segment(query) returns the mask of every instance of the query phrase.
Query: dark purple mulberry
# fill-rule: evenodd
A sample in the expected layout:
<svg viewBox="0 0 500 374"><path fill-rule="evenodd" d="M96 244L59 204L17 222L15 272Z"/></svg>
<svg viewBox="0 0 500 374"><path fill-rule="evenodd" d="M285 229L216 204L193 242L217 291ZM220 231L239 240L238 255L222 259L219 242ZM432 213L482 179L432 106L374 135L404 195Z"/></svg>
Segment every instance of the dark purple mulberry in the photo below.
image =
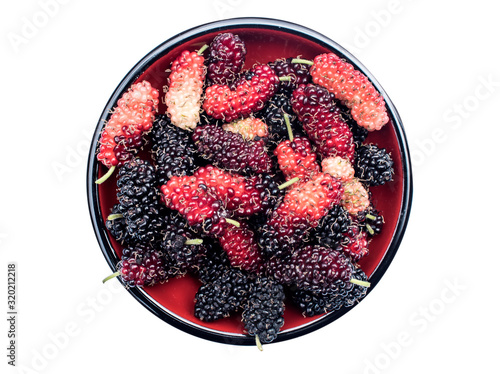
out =
<svg viewBox="0 0 500 374"><path fill-rule="evenodd" d="M161 252L140 244L134 246L125 248L123 252L121 260L118 264L118 272L114 274L119 275L124 283L129 287L134 287L151 286L157 283L161 283L167 279L167 275L165 271L165 266Z"/></svg>
<svg viewBox="0 0 500 374"><path fill-rule="evenodd" d="M249 174L270 173L272 169L272 162L262 141L247 141L239 134L225 131L221 128L214 125L197 126L194 132L192 138L200 154L206 159L212 162L214 165L226 170L238 173Z"/></svg>
<svg viewBox="0 0 500 374"><path fill-rule="evenodd" d="M267 264L268 273L281 283L288 286L294 286L300 289L317 292L327 292L333 288L338 280L345 282L350 282L353 277L354 266L347 256L339 251L317 245L310 245L301 248L282 258L276 256L270 259Z"/></svg>
<svg viewBox="0 0 500 374"><path fill-rule="evenodd" d="M235 268L227 267L214 278L200 287L195 297L195 308L194 315L202 321L210 322L227 317L238 310L248 295L250 287L250 278L243 272Z"/></svg>
<svg viewBox="0 0 500 374"><path fill-rule="evenodd" d="M309 317L341 309L343 307L351 307L360 301L367 295L367 288L365 287L337 280L328 292L314 292L297 289L291 290L291 301L300 308L304 315ZM356 268L353 274L356 279L367 281L366 275L360 268Z"/></svg>
<svg viewBox="0 0 500 374"><path fill-rule="evenodd" d="M208 61L207 77L210 83L210 84L229 85L234 81L244 65L246 54L246 50L245 43L241 40L239 36L228 32L219 34L215 37L210 45Z"/></svg>
<svg viewBox="0 0 500 374"><path fill-rule="evenodd" d="M279 59L268 64L274 70L276 74L280 79L280 87L289 90L295 89L298 85L311 83L311 76L309 70L309 66L305 64L296 63L292 63L292 58L285 59Z"/></svg>
<svg viewBox="0 0 500 374"><path fill-rule="evenodd" d="M159 201L160 195L157 185L157 180L154 168L149 161L136 158L126 162L120 169L118 176L117 185L118 189L117 196L119 203L119 209L125 220L127 227L127 231L134 241L152 245L161 239L162 225L162 221L160 212L161 208Z"/></svg>
<svg viewBox="0 0 500 374"><path fill-rule="evenodd" d="M270 343L275 340L284 322L283 316L285 307L284 303L285 295L283 286L270 277L258 277L251 285L249 294L243 308L242 319L245 329L250 336L255 336L258 343Z"/></svg>
<svg viewBox="0 0 500 374"><path fill-rule="evenodd" d="M152 145L152 156L154 161L156 173L159 185L163 185L173 176L181 176L193 173L195 167L194 156L195 150L190 138L190 133L176 126L172 125L168 116L159 114L153 124L153 128L151 133Z"/></svg>

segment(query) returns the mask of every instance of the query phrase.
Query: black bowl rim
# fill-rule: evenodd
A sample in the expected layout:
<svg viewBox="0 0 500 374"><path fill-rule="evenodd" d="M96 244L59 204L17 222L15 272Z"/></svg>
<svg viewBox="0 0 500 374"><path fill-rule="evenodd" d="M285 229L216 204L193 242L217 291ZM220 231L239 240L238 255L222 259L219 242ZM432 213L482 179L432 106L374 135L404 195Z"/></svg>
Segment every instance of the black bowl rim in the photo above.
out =
<svg viewBox="0 0 500 374"><path fill-rule="evenodd" d="M409 220L413 191L413 182L410 155L405 132L398 112L386 92L371 73L347 50L331 39L309 28L287 21L272 18L242 17L211 22L189 29L170 38L156 47L145 56L130 70L117 87L103 110L92 139L89 155L87 171L87 197L92 224L101 250L112 271L115 271L119 259L116 255L107 234L100 209L98 187L95 183L98 171L98 163L96 159L99 137L107 117L120 96L125 92L131 82L135 81L159 56L190 39L212 32L238 28L273 29L293 34L312 41L340 54L365 74L384 98L396 133L400 149L403 175L402 198L399 221L394 232L393 237L384 257L370 278L371 286L368 290L369 294L380 280L393 260L400 245ZM221 343L240 345L255 345L254 338L246 335L223 332L203 327L174 314L159 304L140 288L127 288L129 293L151 312L164 321L185 332L201 338ZM351 307L331 312L307 324L280 332L274 343L298 337L312 332L331 323L349 311Z"/></svg>

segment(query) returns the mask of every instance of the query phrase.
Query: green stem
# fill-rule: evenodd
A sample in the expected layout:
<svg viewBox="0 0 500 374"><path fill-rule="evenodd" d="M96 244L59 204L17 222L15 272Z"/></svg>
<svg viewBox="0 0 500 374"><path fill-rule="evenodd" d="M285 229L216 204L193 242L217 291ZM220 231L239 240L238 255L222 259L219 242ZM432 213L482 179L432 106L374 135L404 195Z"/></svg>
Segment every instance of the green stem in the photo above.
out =
<svg viewBox="0 0 500 374"><path fill-rule="evenodd" d="M366 224L366 227L370 235L374 235L375 232L374 231L372 227L368 224Z"/></svg>
<svg viewBox="0 0 500 374"><path fill-rule="evenodd" d="M372 221L376 220L376 217L371 214L367 214L364 216L368 219L372 220Z"/></svg>
<svg viewBox="0 0 500 374"><path fill-rule="evenodd" d="M107 221L108 219L109 221L121 218L123 218L123 215L119 213L115 213L117 214L111 214L107 217Z"/></svg>
<svg viewBox="0 0 500 374"><path fill-rule="evenodd" d="M102 177L95 181L96 184L100 184L107 180L113 173L115 169L115 166L111 166L106 174L105 173Z"/></svg>
<svg viewBox="0 0 500 374"><path fill-rule="evenodd" d="M295 63L302 64L311 65L311 67L314 63L313 61L299 58L294 58L296 59L292 59L291 63Z"/></svg>
<svg viewBox="0 0 500 374"><path fill-rule="evenodd" d="M261 351L263 351L263 348L259 338L257 334L256 333L255 338L257 348Z"/></svg>
<svg viewBox="0 0 500 374"><path fill-rule="evenodd" d="M280 78L279 76L279 81L284 82L289 82L293 79L292 78L291 76L281 76Z"/></svg>
<svg viewBox="0 0 500 374"><path fill-rule="evenodd" d="M353 278L351 280L350 278L350 283L364 287L368 287L367 288L371 286L370 282L365 281Z"/></svg>
<svg viewBox="0 0 500 374"><path fill-rule="evenodd" d="M283 114L285 121L290 142L293 142L294 138L289 117L287 113L283 112Z"/></svg>
<svg viewBox="0 0 500 374"><path fill-rule="evenodd" d="M111 279L112 279L118 276L121 273L118 271L110 275L104 279L103 280L102 282L104 283Z"/></svg>
<svg viewBox="0 0 500 374"><path fill-rule="evenodd" d="M279 188L277 189L282 190L299 181L300 179L299 177L295 177L277 187Z"/></svg>
<svg viewBox="0 0 500 374"><path fill-rule="evenodd" d="M197 54L200 55L210 46L207 44L203 45L198 51Z"/></svg>
<svg viewBox="0 0 500 374"><path fill-rule="evenodd" d="M227 218L225 219L227 223L231 224L239 228L240 227L240 223L237 221Z"/></svg>
<svg viewBox="0 0 500 374"><path fill-rule="evenodd" d="M190 240L186 240L185 245L201 245L203 243L203 239L188 239Z"/></svg>

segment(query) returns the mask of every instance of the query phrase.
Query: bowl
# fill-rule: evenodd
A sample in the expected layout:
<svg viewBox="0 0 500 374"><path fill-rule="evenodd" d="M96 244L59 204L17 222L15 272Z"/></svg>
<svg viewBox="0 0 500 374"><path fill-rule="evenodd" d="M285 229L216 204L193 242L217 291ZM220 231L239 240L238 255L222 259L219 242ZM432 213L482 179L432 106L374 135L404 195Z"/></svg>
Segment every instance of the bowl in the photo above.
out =
<svg viewBox="0 0 500 374"><path fill-rule="evenodd" d="M373 204L383 213L385 224L381 234L374 237L370 244L370 253L358 263L367 275L371 284L368 294L374 289L390 265L400 245L409 217L412 195L412 178L409 151L401 119L390 98L375 78L356 58L340 45L320 33L299 25L281 20L261 18L236 18L205 24L185 31L169 39L155 48L136 64L118 85L104 108L94 133L89 154L87 177L87 194L91 220L99 245L106 260L114 273L123 248L108 234L104 221L116 202L116 176L99 185L94 182L108 170L96 160L101 132L120 96L135 82L147 80L162 94L170 64L185 49L193 51L210 42L220 32L231 32L238 35L245 41L247 48L245 67L251 66L255 63L267 63L279 58L300 56L306 59L313 59L316 55L327 52L333 52L347 60L368 77L385 100L390 120L380 131L371 132L366 141L384 148L391 153L394 163L394 180L382 186L370 187ZM254 345L256 340L252 337L245 335L239 315L208 323L198 320L194 315L194 297L200 284L196 278L188 276L172 279L164 284L141 288L127 288L128 292L147 309L159 318L181 330L199 337L218 342L240 345ZM313 317L304 317L296 307L287 303L284 317L285 323L274 343L309 333L335 321L351 309L345 308ZM159 112L165 113L165 104L160 101Z"/></svg>

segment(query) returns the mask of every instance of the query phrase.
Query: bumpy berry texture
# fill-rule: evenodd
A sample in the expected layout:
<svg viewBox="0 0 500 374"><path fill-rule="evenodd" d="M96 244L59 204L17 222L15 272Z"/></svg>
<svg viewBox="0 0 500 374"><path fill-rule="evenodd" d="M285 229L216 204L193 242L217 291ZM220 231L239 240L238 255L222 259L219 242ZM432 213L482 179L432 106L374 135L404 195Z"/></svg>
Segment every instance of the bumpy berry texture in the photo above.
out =
<svg viewBox="0 0 500 374"><path fill-rule="evenodd" d="M349 108L342 104L340 100L334 98L334 102L336 106L340 111L341 116L348 125L352 133L354 142L356 147L358 147L363 144L367 137L369 133L367 129L358 125L356 121L352 117Z"/></svg>
<svg viewBox="0 0 500 374"><path fill-rule="evenodd" d="M349 258L339 251L317 245L309 245L298 249L287 256L283 257L276 256L270 259L267 263L267 268L268 274L276 279L279 283L289 286L293 286L300 289L317 292L326 292L334 287L337 281L349 282L351 280L354 267Z"/></svg>
<svg viewBox="0 0 500 374"><path fill-rule="evenodd" d="M312 76L313 82L326 88L331 92L348 107L351 109L352 116L359 125L370 131L379 130L389 121L384 99L375 88L368 78L359 71L354 69L353 65L333 53L325 53L315 57L314 64L310 70Z"/></svg>
<svg viewBox="0 0 500 374"><path fill-rule="evenodd" d="M223 204L228 213L237 217L248 217L261 212L265 211L273 206L281 193L277 184L271 175L246 177L233 173L229 173L211 165L200 167L193 175L205 185L212 189L217 197Z"/></svg>
<svg viewBox="0 0 500 374"><path fill-rule="evenodd" d="M342 188L340 183L328 174L318 173L315 177L305 182L300 182L291 186L280 203L272 213L265 224L259 231L259 243L264 254L269 257L275 256L284 256L290 253L300 246L312 228L316 227L319 223L320 219L325 216L332 207L340 202L340 198L342 193Z"/></svg>
<svg viewBox="0 0 500 374"><path fill-rule="evenodd" d="M147 81L135 85L119 100L101 137L100 161L111 168L120 167L117 182L117 204L106 221L108 232L124 248L116 273L106 279L119 275L128 287L150 286L175 277L194 276L201 282L193 306L196 318L208 323L242 311L242 328L260 344L274 341L283 325L285 292L307 317L352 306L366 295L369 284L366 276L356 263L369 254L368 242L383 229L383 217L372 204L369 188L393 180L392 161L388 152L365 143L369 132L379 128L380 113L366 102L373 91L369 86L356 87L363 77L347 67L336 72L344 91L337 97L330 82L320 81L333 70L315 61L314 66L285 58L263 65L245 66L246 48L243 41L234 34L222 33L213 39L206 61L199 53L183 51L173 63L164 85L166 114L158 114L158 93ZM137 159L138 155L151 158L152 163ZM295 184L278 185L295 178Z"/></svg>
<svg viewBox="0 0 500 374"><path fill-rule="evenodd" d="M339 280L335 282L333 287L326 292L314 292L297 289L291 290L291 298L294 304L298 306L302 311L304 315L310 317L341 309L343 307L351 307L357 303L366 296L367 288L365 287L344 282ZM353 277L360 280L367 281L366 275L359 267L353 271Z"/></svg>
<svg viewBox="0 0 500 374"><path fill-rule="evenodd" d="M162 224L159 199L160 197L154 168L149 161L137 158L127 162L120 168L118 176L117 185L118 189L117 196L119 203L119 209L122 214L127 226L128 234L135 240L144 243L152 244L158 241L161 236Z"/></svg>
<svg viewBox="0 0 500 374"><path fill-rule="evenodd" d="M266 104L264 108L258 114L268 126L269 134L269 138L271 142L277 144L282 141L289 139L288 131L285 116L285 114L288 118L292 132L297 136L301 136L302 132L302 127L295 114L290 103L291 93L281 88Z"/></svg>
<svg viewBox="0 0 500 374"><path fill-rule="evenodd" d="M241 222L239 227L229 225L219 239L221 245L225 252L227 253L231 266L250 272L257 273L261 271L264 261L261 251L257 243L255 235L247 223Z"/></svg>
<svg viewBox="0 0 500 374"><path fill-rule="evenodd" d="M344 235L345 240L343 240L339 248L339 249L343 250L345 254L349 256L353 262L358 262L362 258L369 254L367 235L367 233L359 228L360 227L356 225L352 225L349 229Z"/></svg>
<svg viewBox="0 0 500 374"><path fill-rule="evenodd" d="M287 181L296 177L302 180L307 180L320 172L319 164L316 158L316 154L313 150L309 140L305 137L295 137L293 141L287 140L280 142L273 153L277 156L277 160L279 167Z"/></svg>
<svg viewBox="0 0 500 374"><path fill-rule="evenodd" d="M343 183L345 183L353 179L355 175L355 171L351 164L348 160L338 156L336 157L330 157L324 158L321 162L321 167L323 172L331 175L339 180Z"/></svg>
<svg viewBox="0 0 500 374"><path fill-rule="evenodd" d="M115 204L112 209L110 214L106 220L105 225L107 229L113 238L123 245L126 244L132 244L133 240L131 236L127 230L127 226L125 218L123 217L121 213L119 204ZM111 219L109 218L115 215L119 215L119 217Z"/></svg>
<svg viewBox="0 0 500 374"><path fill-rule="evenodd" d="M342 117L340 111L335 105L332 96L325 88L312 84L307 85L301 85L293 91L292 101L292 107L301 122L305 132L316 146L318 151L323 157L338 156L346 158L353 162L355 153L355 146L351 130Z"/></svg>
<svg viewBox="0 0 500 374"><path fill-rule="evenodd" d="M189 133L171 124L169 118L165 115L158 115L153 125L153 130L151 131L152 147L152 154L159 185L163 185L173 176L181 176L193 173L196 166L194 157L195 151Z"/></svg>
<svg viewBox="0 0 500 374"><path fill-rule="evenodd" d="M113 110L110 118L106 123L99 141L100 145L97 159L105 165L109 167L116 166L120 166L125 162L131 159L133 156L142 145L141 135L148 132L151 129L158 106L158 101L159 93L147 80L134 84L121 96Z"/></svg>
<svg viewBox="0 0 500 374"><path fill-rule="evenodd" d="M175 277L182 276L188 273L196 274L207 255L208 250L206 243L189 243L196 239L200 239L200 235L191 230L184 217L176 212L171 211L165 216L164 231L164 235L159 247L165 255L165 262L169 264L168 271L169 277Z"/></svg>
<svg viewBox="0 0 500 374"><path fill-rule="evenodd" d="M345 240L345 235L348 231L351 225L353 224L347 211L340 205L334 205L320 221L318 225L311 234L316 240L319 245L334 249Z"/></svg>
<svg viewBox="0 0 500 374"><path fill-rule="evenodd" d="M253 173L270 173L272 169L272 161L262 141L245 141L241 135L226 131L215 125L198 126L192 136L192 138L199 153L205 158L210 161L215 165L229 171L246 174Z"/></svg>
<svg viewBox="0 0 500 374"><path fill-rule="evenodd" d="M245 44L238 35L227 32L219 34L215 37L210 45L209 52L207 77L210 84L225 85L229 85L236 79L244 64L247 51Z"/></svg>
<svg viewBox="0 0 500 374"><path fill-rule="evenodd" d="M113 149L114 157L116 158L117 162L116 166L120 167L126 162L134 158L137 154L140 149L144 146L145 142L144 138L142 133L139 131L131 135L129 134L127 135L123 134L115 136L114 140L115 144Z"/></svg>
<svg viewBox="0 0 500 374"><path fill-rule="evenodd" d="M154 113L158 110L159 96L159 92L147 81L143 81L138 83L133 84L128 91L126 91L118 101L116 111L112 114L121 115L118 118L118 122L125 126L124 133L129 134L135 133L138 131L146 133L151 129L154 118Z"/></svg>
<svg viewBox="0 0 500 374"><path fill-rule="evenodd" d="M280 88L284 89L291 90L295 89L298 85L303 84L307 84L311 82L311 76L309 70L309 66L305 64L296 63L292 63L292 58L285 59L279 59L273 62L269 63L269 65L275 72L280 79Z"/></svg>
<svg viewBox="0 0 500 374"><path fill-rule="evenodd" d="M240 117L242 118L247 117L252 113L260 111L268 100L273 96L276 91L278 84L278 78L272 69L266 65L256 65L250 70L249 79L241 79L235 82L236 87L232 89L227 85L213 85L208 87L205 91L205 99L203 103L203 108L208 115L216 119L221 119L230 122Z"/></svg>
<svg viewBox="0 0 500 374"><path fill-rule="evenodd" d="M204 82L206 74L206 68L204 65L204 57L195 52L183 51L172 64L171 68L171 72L168 79L168 85L167 92L165 96L165 102L167 106L167 112L173 124L184 130L194 129L200 121L200 113Z"/></svg>
<svg viewBox="0 0 500 374"><path fill-rule="evenodd" d="M385 223L384 219L381 213L377 210L370 206L369 208L356 214L356 224L370 236L374 236L380 234Z"/></svg>
<svg viewBox="0 0 500 374"><path fill-rule="evenodd" d="M290 253L297 248L302 245L312 229L306 217L300 216L292 212L274 210L269 216L264 224L258 227L258 242L263 254L269 258L273 256L284 256Z"/></svg>
<svg viewBox="0 0 500 374"><path fill-rule="evenodd" d="M122 258L118 265L118 270L122 280L128 287L136 287L151 286L157 283L160 283L166 280L166 275L161 253L149 247L138 244L124 250Z"/></svg>
<svg viewBox="0 0 500 374"><path fill-rule="evenodd" d="M232 268L226 253L219 244L218 240L214 240L206 256L202 260L199 269L197 273L199 279L202 284L207 284L212 282L221 276L227 271Z"/></svg>
<svg viewBox="0 0 500 374"><path fill-rule="evenodd" d="M387 182L392 180L394 172L393 167L393 161L389 153L384 149L372 144L363 145L358 148L355 166L356 172L356 177L368 184L370 186L376 186L385 184Z"/></svg>
<svg viewBox="0 0 500 374"><path fill-rule="evenodd" d="M240 270L232 268L226 268L221 273L209 282L201 285L195 297L195 302L194 315L199 319L206 322L211 322L219 319L228 317L239 309L249 293L251 282L249 277Z"/></svg>
<svg viewBox="0 0 500 374"><path fill-rule="evenodd" d="M244 305L242 315L242 321L247 334L251 336L257 336L261 343L272 343L277 337L278 333L284 324L284 320L283 316L285 307L284 301L285 295L282 284L277 283L274 279L267 277L258 277L251 285L248 298Z"/></svg>
<svg viewBox="0 0 500 374"><path fill-rule="evenodd" d="M307 181L300 183L294 184L286 193L282 204L279 205L276 210L280 214L286 214L286 212L291 212L298 216L306 218L311 227L316 227L320 219L326 215L330 208L339 203L342 193L342 187L339 181L327 174L321 173L317 173L314 177Z"/></svg>
<svg viewBox="0 0 500 374"><path fill-rule="evenodd" d="M190 226L197 230L200 230L208 234L216 236L221 234L226 224L225 218L226 214L223 208L223 204L215 196L214 192L209 189L203 182L194 176L188 176L178 177L174 176L166 184L161 186L161 191L163 195L166 206L177 211L186 218Z"/></svg>
<svg viewBox="0 0 500 374"><path fill-rule="evenodd" d="M268 134L268 127L265 122L258 118L252 117L236 120L230 123L223 124L223 130L239 134L243 137L244 140L258 140L267 138Z"/></svg>
<svg viewBox="0 0 500 374"><path fill-rule="evenodd" d="M343 184L342 205L351 215L356 215L356 214L369 208L371 204L370 199L369 191L365 187L357 178L353 178L353 179Z"/></svg>

